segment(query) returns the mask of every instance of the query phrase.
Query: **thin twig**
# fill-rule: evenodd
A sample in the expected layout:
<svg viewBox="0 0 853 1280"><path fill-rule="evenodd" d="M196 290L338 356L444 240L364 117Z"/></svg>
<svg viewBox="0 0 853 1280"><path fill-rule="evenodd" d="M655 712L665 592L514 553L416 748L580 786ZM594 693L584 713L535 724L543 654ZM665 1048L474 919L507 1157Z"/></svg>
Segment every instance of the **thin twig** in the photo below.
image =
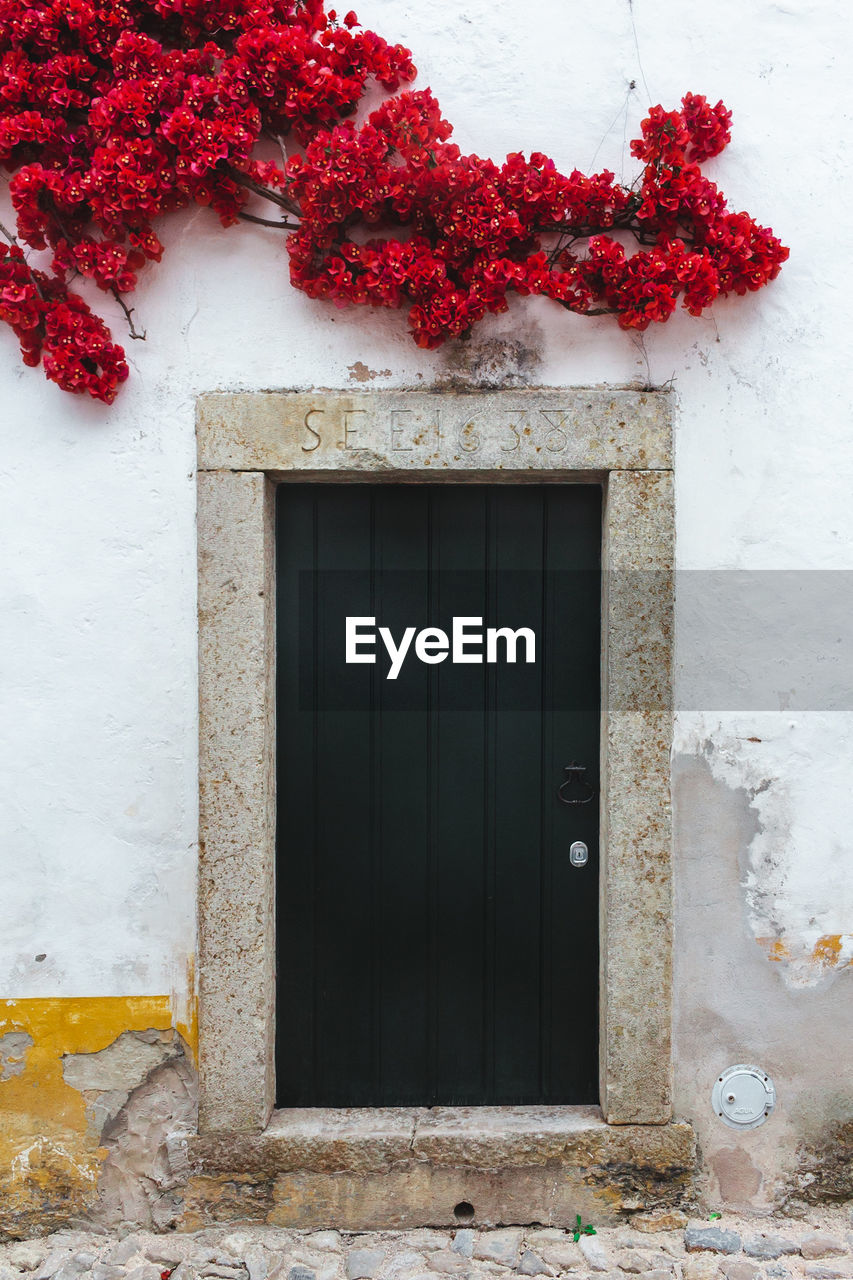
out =
<svg viewBox="0 0 853 1280"><path fill-rule="evenodd" d="M629 114L629 108L630 94L636 91L636 79L631 79L626 97L625 104L623 122L623 134L620 167L620 173L621 185L625 186L626 149L628 145L627 135Z"/></svg>
<svg viewBox="0 0 853 1280"><path fill-rule="evenodd" d="M650 107L653 99L647 83L641 59L639 43L633 7L633 0L628 0L631 24L639 71L647 96Z"/></svg>
<svg viewBox="0 0 853 1280"><path fill-rule="evenodd" d="M299 224L291 223L285 220L279 221L264 218L241 210L237 215L240 219L275 229L294 230L299 230Z"/></svg>
<svg viewBox="0 0 853 1280"><path fill-rule="evenodd" d="M645 343L645 337L644 332L640 331L632 335L632 340L635 346L641 352L646 366L647 378L644 390L649 390L653 389L652 377L648 352Z"/></svg>
<svg viewBox="0 0 853 1280"><path fill-rule="evenodd" d="M112 286L111 291L116 300L124 313L127 321L130 338L138 340L146 340L147 336L147 330L144 330L140 333L136 328L132 317L135 309L128 307L115 286Z"/></svg>
<svg viewBox="0 0 853 1280"><path fill-rule="evenodd" d="M630 95L635 86L635 82L631 81L624 100L610 124L602 137L590 162L589 169L592 170L599 153L601 149L619 118L624 113L627 121L627 112Z"/></svg>
<svg viewBox="0 0 853 1280"><path fill-rule="evenodd" d="M17 238L6 228L2 222L0 222L0 231L12 245L17 245Z"/></svg>

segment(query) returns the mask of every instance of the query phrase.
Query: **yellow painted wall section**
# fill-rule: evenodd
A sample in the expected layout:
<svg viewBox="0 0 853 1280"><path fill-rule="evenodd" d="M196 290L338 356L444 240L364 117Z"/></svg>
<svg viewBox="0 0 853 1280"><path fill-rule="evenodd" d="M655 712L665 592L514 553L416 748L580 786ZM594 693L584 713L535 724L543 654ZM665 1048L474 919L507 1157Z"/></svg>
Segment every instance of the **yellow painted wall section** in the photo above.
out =
<svg viewBox="0 0 853 1280"><path fill-rule="evenodd" d="M33 1043L5 1063L7 1078L0 1081L0 1229L16 1235L31 1231L43 1231L71 1215L83 1214L95 1203L98 1174L105 1152L87 1132L86 1102L81 1093L63 1080L63 1054L99 1053L125 1032L176 1028L195 1055L197 1046L196 1018L193 1010L186 1024L176 1016L176 1003L173 996L137 996L133 997L85 997L0 1000L0 1038L14 1031L30 1037Z"/></svg>

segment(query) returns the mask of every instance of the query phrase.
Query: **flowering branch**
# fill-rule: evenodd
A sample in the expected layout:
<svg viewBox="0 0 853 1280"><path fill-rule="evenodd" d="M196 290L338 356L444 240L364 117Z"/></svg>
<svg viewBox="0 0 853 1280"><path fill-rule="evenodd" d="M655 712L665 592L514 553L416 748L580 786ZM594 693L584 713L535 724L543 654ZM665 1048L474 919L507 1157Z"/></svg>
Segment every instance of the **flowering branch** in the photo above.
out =
<svg viewBox="0 0 853 1280"><path fill-rule="evenodd" d="M111 402L128 372L124 352L69 284L79 274L115 297L138 338L125 296L136 287L138 270L164 253L153 225L160 217L192 204L210 205L226 228L240 221L287 232L291 283L312 297L350 304L405 308L414 340L428 348L468 332L485 314L507 310L509 293L546 295L577 315L614 315L622 328L640 330L669 318L679 303L697 316L719 296L756 290L775 278L789 253L770 230L730 208L699 166L729 143L731 115L723 105L689 93L675 112L652 107L631 150L641 168L634 186L619 185L611 172L561 174L547 155L511 153L503 164L460 153L429 89L390 97L358 127L351 119L371 81L393 94L416 76L409 51L360 28L352 11L341 20L317 0L84 0L0 0L0 162L8 171L18 233L0 246L0 316L19 337L23 358L65 389ZM287 216L275 221L245 208L254 196L273 204ZM47 270L33 270L24 259L22 246L51 254ZM256 158L258 144L267 139L278 144L281 164ZM633 235L637 249L629 253L615 232Z"/></svg>

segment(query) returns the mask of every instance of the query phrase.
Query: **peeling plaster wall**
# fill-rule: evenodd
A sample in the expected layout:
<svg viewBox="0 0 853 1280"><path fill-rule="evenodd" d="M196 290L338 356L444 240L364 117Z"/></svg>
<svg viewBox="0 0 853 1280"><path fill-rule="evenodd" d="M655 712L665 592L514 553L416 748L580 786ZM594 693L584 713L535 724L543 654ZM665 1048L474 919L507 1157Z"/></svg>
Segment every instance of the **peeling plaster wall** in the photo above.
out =
<svg viewBox="0 0 853 1280"><path fill-rule="evenodd" d="M816 1194L848 1198L853 1191L849 1168L853 1078L850 1050L853 967L850 960L852 918L850 861L843 831L850 787L844 764L844 717L761 712L748 716L681 716L673 765L675 833L675 977L676 1107L692 1117L703 1159L701 1189L708 1202L760 1209L812 1199ZM716 1076L728 1066L743 1062L760 1065L774 1080L779 1102L768 1123L742 1133L721 1125L709 1105L710 1091ZM812 1147L827 1147L823 1155L846 1153L847 1173L816 1167Z"/></svg>
<svg viewBox="0 0 853 1280"><path fill-rule="evenodd" d="M42 1188L77 1163L76 1186L94 1172L83 1094L57 1075L60 1053L93 1052L91 1041L71 1049L77 1000L114 1001L103 1046L130 1029L192 1024L197 814L194 397L213 388L439 386L453 380L502 385L674 384L679 403L676 473L678 557L682 569L853 568L853 460L849 408L850 260L840 249L849 220L852 160L845 144L851 13L833 0L724 0L689 13L675 0L530 1L521 20L517 6L474 0L462 7L364 0L358 13L366 24L409 45L465 149L500 157L511 149L545 149L561 166L635 171L626 149L648 99L674 104L686 89L723 97L735 114L733 146L707 168L733 202L772 226L792 248L791 260L770 290L717 307L702 321L680 316L640 341L605 322L576 320L545 301L516 300L509 315L486 322L474 339L431 354L415 350L398 315L336 311L290 290L284 248L274 234L243 226L223 234L208 211L194 210L166 224L164 266L147 272L134 301L149 339L128 346L132 377L113 409L70 399L20 364L12 334L0 333L3 450L0 465L0 536L2 546L4 732L0 746L3 911L0 964L11 1036L0 1041L1 1151L19 1173L36 1123L44 1128ZM676 747L676 1094L678 1113L697 1127L708 1195L716 1201L766 1205L789 1188L805 1143L820 1148L850 1108L849 1049L844 1051L845 1005L850 1000L849 776L853 753L850 712L784 711L770 706L758 714L681 712ZM720 1129L710 1112L709 1090L721 1066L755 1059L775 1076L780 1103L770 1123L746 1135ZM22 1090L21 1054L38 1074L38 1102ZM156 1002L158 1021L130 1013L133 999Z"/></svg>
<svg viewBox="0 0 853 1280"><path fill-rule="evenodd" d="M175 1016L170 1000L160 997L66 997L0 1001L0 1050L6 1063L0 1097L0 1238L47 1232L71 1221L97 1219L113 1227L127 1221L167 1227L177 1214L171 1192L186 1172L181 1140L196 1126L195 1027L174 1028Z"/></svg>

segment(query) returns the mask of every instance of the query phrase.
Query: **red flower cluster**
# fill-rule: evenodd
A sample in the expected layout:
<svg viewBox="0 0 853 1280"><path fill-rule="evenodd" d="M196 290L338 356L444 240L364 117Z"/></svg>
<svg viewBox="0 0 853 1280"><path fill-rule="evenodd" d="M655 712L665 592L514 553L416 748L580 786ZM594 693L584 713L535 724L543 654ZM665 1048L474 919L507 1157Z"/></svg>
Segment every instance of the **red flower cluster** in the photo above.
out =
<svg viewBox="0 0 853 1280"><path fill-rule="evenodd" d="M292 283L312 295L346 303L398 306L410 301L410 324L418 345L432 347L464 332L487 312L506 310L508 292L544 294L580 314L614 313L622 327L641 329L671 316L679 300L696 315L719 295L756 289L776 276L789 251L747 215L729 212L717 187L701 175L698 161L718 153L728 143L730 114L721 102L712 108L702 96L686 95L679 113L652 108L631 151L646 164L635 188L620 186L611 173L561 175L547 156L511 154L502 167L474 156L461 156L430 92L404 93L372 114L360 130L347 123L316 134L302 158L294 157L287 168L288 188L301 210L302 224L289 241ZM408 235L355 242L352 228L362 225L407 228ZM610 231L629 232L646 247L629 254Z"/></svg>
<svg viewBox="0 0 853 1280"><path fill-rule="evenodd" d="M19 339L24 364L34 366L42 362L46 375L64 390L87 393L107 403L113 402L119 384L128 377L124 350L111 342L109 331L103 321L92 313L83 299L68 290L59 277L34 270L27 265L22 250L16 245L0 244L0 319L9 324Z"/></svg>
<svg viewBox="0 0 853 1280"><path fill-rule="evenodd" d="M506 310L508 292L542 294L581 314L613 313L624 328L666 320L679 301L695 315L721 294L757 289L775 276L789 251L747 215L732 212L698 165L728 143L730 112L689 93L676 113L653 107L632 150L644 167L636 185L625 188L610 173L562 175L545 155L510 154L503 165L460 153L431 93L407 91L387 100L358 128L350 120L371 79L392 93L416 74L408 51L360 29L352 11L341 20L316 0L0 0L0 162L14 175L9 186L17 217L17 243L0 246L0 315L18 334L26 363L38 364L63 387L110 401L127 372L123 353L69 285L78 274L119 298L134 289L139 269L164 251L152 225L162 215L192 203L211 205L226 226L246 218L286 229L292 284L317 298L406 309L417 344L430 348L465 332L487 313ZM302 150L281 165L261 155L260 145L281 147L290 133ZM264 218L246 207L259 196L276 206L278 219ZM51 255L44 271L29 264L18 244ZM614 233L630 233L642 246L630 254Z"/></svg>

